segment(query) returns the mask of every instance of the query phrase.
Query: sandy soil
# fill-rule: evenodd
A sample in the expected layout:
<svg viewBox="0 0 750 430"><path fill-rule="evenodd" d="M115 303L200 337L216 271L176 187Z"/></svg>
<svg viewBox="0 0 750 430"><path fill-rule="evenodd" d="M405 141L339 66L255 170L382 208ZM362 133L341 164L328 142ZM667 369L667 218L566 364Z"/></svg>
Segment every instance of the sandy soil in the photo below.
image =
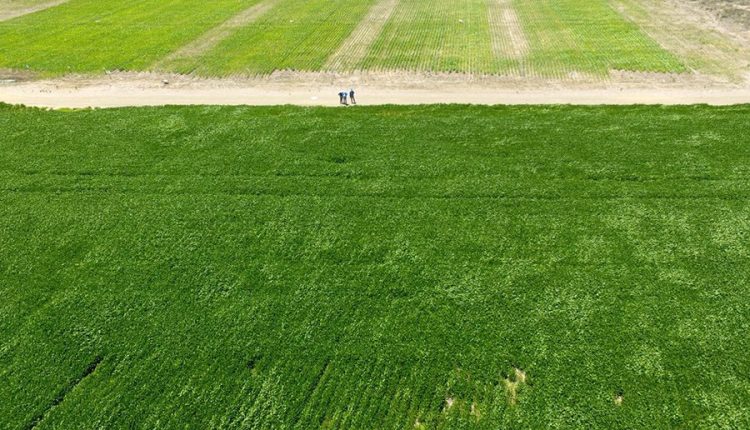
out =
<svg viewBox="0 0 750 430"><path fill-rule="evenodd" d="M750 0L687 0L708 11L722 22L738 31L750 31Z"/></svg>
<svg viewBox="0 0 750 430"><path fill-rule="evenodd" d="M266 78L213 80L186 76L148 73L117 73L102 77L70 77L61 79L19 82L0 81L0 101L13 104L55 108L109 107L171 105L280 105L285 104L327 106L338 106L338 91L351 87L355 88L360 105L458 103L491 105L496 104L690 104L701 103L721 105L750 103L750 83L718 85L720 84L677 79L672 81L666 76L662 82L649 79L648 86L636 80L618 79L612 82L594 84L590 82L534 82L528 79L515 81L510 79L453 75L354 74L350 75L278 73Z"/></svg>

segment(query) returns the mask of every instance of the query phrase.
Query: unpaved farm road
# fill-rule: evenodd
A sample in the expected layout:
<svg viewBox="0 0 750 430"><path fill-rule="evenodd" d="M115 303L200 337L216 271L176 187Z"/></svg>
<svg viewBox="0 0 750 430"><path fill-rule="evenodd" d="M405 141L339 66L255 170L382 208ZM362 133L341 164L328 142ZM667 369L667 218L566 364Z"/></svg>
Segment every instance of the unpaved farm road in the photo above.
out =
<svg viewBox="0 0 750 430"><path fill-rule="evenodd" d="M152 78L122 79L93 78L82 80L56 80L19 82L0 82L0 102L50 108L100 108L138 106L183 105L271 105L338 106L338 91L349 89L344 85L335 86L328 83L309 83L295 82L271 84L260 82L194 80L173 82ZM540 87L486 86L479 83L466 83L458 85L430 86L403 85L403 87L370 83L355 85L358 103L362 105L396 105L453 103L488 105L509 104L514 105L539 104L612 105L643 104L661 104L668 105L691 104L727 105L750 103L750 85L726 86L617 86L560 86Z"/></svg>

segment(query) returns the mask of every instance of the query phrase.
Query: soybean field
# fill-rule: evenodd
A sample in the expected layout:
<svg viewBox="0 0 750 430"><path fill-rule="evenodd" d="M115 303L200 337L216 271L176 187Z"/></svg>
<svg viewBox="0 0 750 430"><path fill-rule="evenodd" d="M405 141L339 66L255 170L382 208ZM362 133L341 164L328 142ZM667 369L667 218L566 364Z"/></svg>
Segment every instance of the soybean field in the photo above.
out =
<svg viewBox="0 0 750 430"><path fill-rule="evenodd" d="M222 0L206 2L191 0L140 0L125 2L112 0L70 0L45 3L24 15L0 21L0 69L21 71L47 76L128 71L158 71L216 77L268 75L276 71L327 72L441 72L524 77L564 78L577 74L606 78L611 71L681 73L689 71L680 55L667 51L633 21L621 15L607 0L543 0L531 2L518 0ZM0 3L0 13L20 3L8 0Z"/></svg>
<svg viewBox="0 0 750 430"><path fill-rule="evenodd" d="M746 428L750 426L750 337L750 204L749 106L721 107L487 107L453 106L328 108L265 107L178 107L53 111L0 105L0 352L0 424L7 429L90 428L416 429L661 428Z"/></svg>

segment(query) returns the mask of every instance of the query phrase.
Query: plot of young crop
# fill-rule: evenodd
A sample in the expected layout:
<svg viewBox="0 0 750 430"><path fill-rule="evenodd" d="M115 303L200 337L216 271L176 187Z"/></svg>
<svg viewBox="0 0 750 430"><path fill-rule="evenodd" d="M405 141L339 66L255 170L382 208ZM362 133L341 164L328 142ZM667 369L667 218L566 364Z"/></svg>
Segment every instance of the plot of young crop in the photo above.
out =
<svg viewBox="0 0 750 430"><path fill-rule="evenodd" d="M56 74L71 72L100 72L106 70L143 70L159 59L240 11L258 0L219 0L208 2L197 0L144 0L132 1L96 0L71 0L56 7L0 23L0 68L25 69Z"/></svg>
<svg viewBox="0 0 750 430"><path fill-rule="evenodd" d="M564 76L571 72L580 72L603 75L614 69L622 70L664 72L682 72L686 70L677 57L662 48L632 23L625 20L605 1L573 0L542 0L533 2L514 0L513 4L519 17L530 47L528 58L524 61L530 72L545 76Z"/></svg>
<svg viewBox="0 0 750 430"><path fill-rule="evenodd" d="M559 1L463 0L451 2L418 1L401 2L362 65L367 68L406 69L511 74L521 73L548 76L565 76L574 71L600 75L605 75L613 69L665 72L680 72L686 69L675 56L660 48L658 44L620 16L604 1L563 0Z"/></svg>
<svg viewBox="0 0 750 430"><path fill-rule="evenodd" d="M747 428L750 423L750 337L746 336L750 321L750 154L747 149L750 107L385 107L346 109L179 107L60 112L0 106L0 423L7 428L497 429L514 428Z"/></svg>
<svg viewBox="0 0 750 430"><path fill-rule="evenodd" d="M471 72L496 72L502 69L499 60L493 54L490 27L488 16L488 0L469 0L447 1L413 0L415 1L400 1L378 39L374 42L369 54L362 63L362 68L377 69L433 70L442 71Z"/></svg>
<svg viewBox="0 0 750 430"><path fill-rule="evenodd" d="M235 32L193 63L182 67L183 72L195 70L201 73L214 75L241 74L262 74L283 69L303 70L307 71L322 69L327 59L346 38L368 11L374 0L312 0L308 1L288 0L279 0L272 10Z"/></svg>

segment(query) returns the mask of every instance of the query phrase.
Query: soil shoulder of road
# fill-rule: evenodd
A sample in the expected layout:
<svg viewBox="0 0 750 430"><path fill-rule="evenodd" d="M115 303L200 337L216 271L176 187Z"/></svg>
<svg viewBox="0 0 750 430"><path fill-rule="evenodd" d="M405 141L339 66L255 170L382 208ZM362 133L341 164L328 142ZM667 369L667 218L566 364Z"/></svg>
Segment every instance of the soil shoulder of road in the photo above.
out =
<svg viewBox="0 0 750 430"><path fill-rule="evenodd" d="M750 103L750 83L719 82L695 76L621 73L606 81L586 80L553 81L447 74L411 74L397 73L371 74L363 73L342 75L317 73L313 74L282 72L267 77L250 79L207 79L190 76L147 73L118 73L102 76L74 76L45 80L16 81L12 79L0 80L0 102L52 108L67 108L178 105L275 105L338 106L338 91L354 87L359 103L365 105L406 104L434 104L447 103L492 105L497 104L698 104L725 105Z"/></svg>

